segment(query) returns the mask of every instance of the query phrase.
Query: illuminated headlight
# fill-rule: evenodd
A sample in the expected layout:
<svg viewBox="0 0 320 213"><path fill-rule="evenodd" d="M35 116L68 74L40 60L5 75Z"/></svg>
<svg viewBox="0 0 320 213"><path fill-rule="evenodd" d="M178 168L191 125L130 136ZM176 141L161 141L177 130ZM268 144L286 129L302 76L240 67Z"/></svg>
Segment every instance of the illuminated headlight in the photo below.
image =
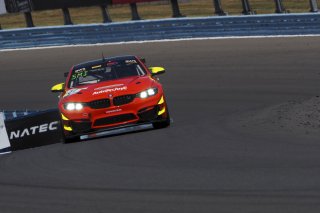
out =
<svg viewBox="0 0 320 213"><path fill-rule="evenodd" d="M82 110L83 109L83 105L80 103L76 103L75 105L75 109L78 110Z"/></svg>
<svg viewBox="0 0 320 213"><path fill-rule="evenodd" d="M155 90L152 88L151 88L147 90L148 96L152 96L155 95Z"/></svg>
<svg viewBox="0 0 320 213"><path fill-rule="evenodd" d="M68 111L78 110L78 111L83 109L83 104L81 103L69 103L65 104L65 109L70 110Z"/></svg>
<svg viewBox="0 0 320 213"><path fill-rule="evenodd" d="M153 96L156 94L157 94L158 90L157 88L151 88L145 91L141 91L143 92L138 93L138 97L142 98L143 99L148 97Z"/></svg>
<svg viewBox="0 0 320 213"><path fill-rule="evenodd" d="M147 98L148 97L148 93L145 91L144 91L140 93L140 98Z"/></svg>

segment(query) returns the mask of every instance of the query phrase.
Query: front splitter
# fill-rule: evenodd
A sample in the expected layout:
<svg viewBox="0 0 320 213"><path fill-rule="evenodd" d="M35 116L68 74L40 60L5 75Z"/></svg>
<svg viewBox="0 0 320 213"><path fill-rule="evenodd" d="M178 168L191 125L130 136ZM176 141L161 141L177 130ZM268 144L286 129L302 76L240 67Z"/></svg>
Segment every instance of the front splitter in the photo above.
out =
<svg viewBox="0 0 320 213"><path fill-rule="evenodd" d="M104 130L97 132L87 134L83 135L80 135L80 140L85 140L92 139L96 138L109 136L116 135L133 132L142 131L146 130L153 129L153 125L150 123L147 123L143 124L139 124L127 126L123 126L112 129Z"/></svg>

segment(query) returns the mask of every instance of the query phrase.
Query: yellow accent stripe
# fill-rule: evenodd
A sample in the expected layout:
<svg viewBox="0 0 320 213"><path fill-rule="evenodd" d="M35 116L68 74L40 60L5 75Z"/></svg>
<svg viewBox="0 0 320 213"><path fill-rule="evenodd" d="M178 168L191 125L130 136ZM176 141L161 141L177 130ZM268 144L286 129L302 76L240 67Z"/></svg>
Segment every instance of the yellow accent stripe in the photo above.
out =
<svg viewBox="0 0 320 213"><path fill-rule="evenodd" d="M99 68L103 66L101 65L96 65L98 66L93 66L92 69Z"/></svg>
<svg viewBox="0 0 320 213"><path fill-rule="evenodd" d="M65 117L61 112L61 116L63 120L70 120L66 117Z"/></svg>
<svg viewBox="0 0 320 213"><path fill-rule="evenodd" d="M158 112L158 115L161 115L166 112L166 108L164 106L162 110Z"/></svg>
<svg viewBox="0 0 320 213"><path fill-rule="evenodd" d="M64 130L68 131L72 131L72 128L68 126L64 125Z"/></svg>
<svg viewBox="0 0 320 213"><path fill-rule="evenodd" d="M159 105L164 103L164 98L163 95L158 103Z"/></svg>

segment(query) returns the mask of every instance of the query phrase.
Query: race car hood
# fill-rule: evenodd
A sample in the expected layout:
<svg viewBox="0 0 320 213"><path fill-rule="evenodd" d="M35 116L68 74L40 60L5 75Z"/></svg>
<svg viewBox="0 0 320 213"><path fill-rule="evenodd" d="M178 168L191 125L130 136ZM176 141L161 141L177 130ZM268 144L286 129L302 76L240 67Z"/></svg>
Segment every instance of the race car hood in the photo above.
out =
<svg viewBox="0 0 320 213"><path fill-rule="evenodd" d="M130 77L112 81L108 81L90 85L90 84L83 87L69 89L63 94L62 101L65 102L89 102L95 100L104 99L112 96L112 97L124 95L129 94L136 94L151 87L152 87L154 80L148 76L139 77Z"/></svg>

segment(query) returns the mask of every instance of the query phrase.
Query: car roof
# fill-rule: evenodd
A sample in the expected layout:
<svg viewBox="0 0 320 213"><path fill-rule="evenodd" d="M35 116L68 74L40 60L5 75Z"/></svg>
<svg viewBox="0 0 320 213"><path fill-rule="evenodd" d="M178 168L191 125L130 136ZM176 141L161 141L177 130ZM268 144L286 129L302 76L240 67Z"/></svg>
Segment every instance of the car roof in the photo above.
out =
<svg viewBox="0 0 320 213"><path fill-rule="evenodd" d="M95 60L85 62L77 64L78 65L74 65L74 69L78 69L84 67L95 66L93 65L101 64L105 61L120 60L131 60L136 59L136 57L132 55L126 55L122 56L118 56L103 58Z"/></svg>

